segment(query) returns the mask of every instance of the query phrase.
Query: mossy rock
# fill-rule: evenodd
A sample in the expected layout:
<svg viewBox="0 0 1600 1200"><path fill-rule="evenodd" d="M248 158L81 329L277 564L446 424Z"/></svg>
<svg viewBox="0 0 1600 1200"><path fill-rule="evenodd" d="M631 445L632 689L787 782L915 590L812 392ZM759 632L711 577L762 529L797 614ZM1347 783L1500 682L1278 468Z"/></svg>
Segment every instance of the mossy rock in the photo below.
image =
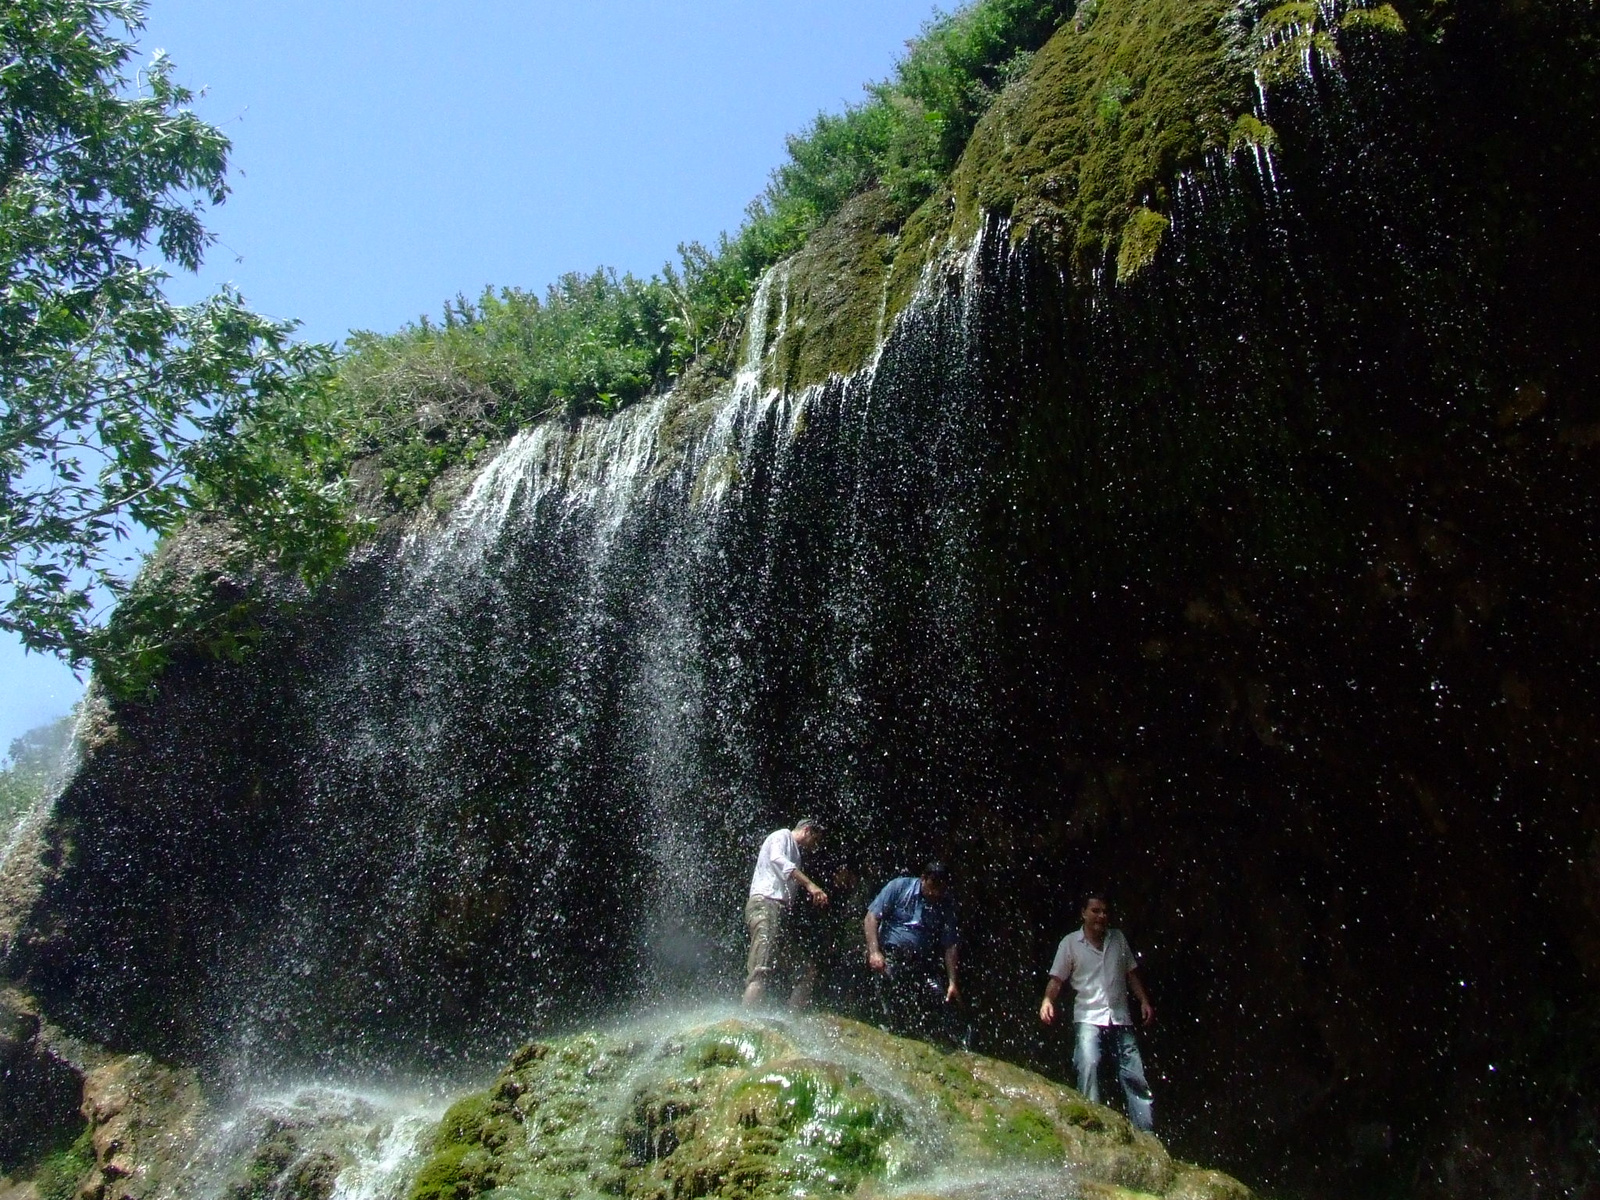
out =
<svg viewBox="0 0 1600 1200"><path fill-rule="evenodd" d="M895 316L909 304L930 264L968 244L992 215L1009 221L1013 237L1031 237L1057 250L1085 278L1113 264L1121 280L1131 279L1151 264L1167 227L1172 187L1180 173L1200 167L1209 151L1227 151L1239 117L1249 111L1253 85L1237 6L1229 0L1099 0L1066 25L1035 55L1026 74L1002 93L981 120L949 180L904 221L888 198L876 192L852 200L788 265L792 305L770 381L790 389L863 366Z"/></svg>
<svg viewBox="0 0 1600 1200"><path fill-rule="evenodd" d="M1091 0L1034 55L1027 73L1000 94L979 122L952 174L909 216L881 189L852 198L795 256L773 270L782 298L766 306L764 383L792 391L865 366L897 316L911 302L930 266L952 267L987 221L1005 221L1013 239L1029 239L1061 260L1081 283L1131 282L1156 263L1170 226L1174 190L1181 176L1225 162L1243 152L1272 153L1278 148L1278 133L1252 111L1258 88L1299 85L1318 64L1338 64L1341 37L1401 37L1407 27L1393 5L1324 9L1302 0L1256 7L1227 0Z"/></svg>
<svg viewBox="0 0 1600 1200"><path fill-rule="evenodd" d="M1130 265L1152 252L1153 220L1169 209L1171 188L1181 172L1199 167L1208 151L1224 148L1237 117L1250 108L1250 77L1234 48L1231 27L1238 7L1226 0L1098 0L1092 21L1069 23L1040 51L1025 79L1002 95L981 121L953 177L953 232L959 241L975 233L985 211L1010 217L1014 236L1038 235L1057 247L1083 275L1118 260L1118 250L1129 228L1142 239Z"/></svg>
<svg viewBox="0 0 1600 1200"><path fill-rule="evenodd" d="M782 314L782 323L769 343L766 383L791 391L858 369L870 358L882 336L886 288L903 213L884 191L874 190L854 197L791 258L782 272L783 302L772 309L773 315Z"/></svg>
<svg viewBox="0 0 1600 1200"><path fill-rule="evenodd" d="M881 1188L950 1198L970 1191L970 1179L1042 1178L1065 1195L1143 1195L1246 1200L1250 1191L1230 1178L1174 1163L1154 1136L1134 1130L1124 1118L1037 1074L984 1056L943 1051L845 1019L823 1017L784 1021L740 1018L639 1027L611 1035L588 1033L520 1052L487 1090L460 1099L445 1115L411 1189L411 1200L574 1200L618 1196L632 1200L738 1200L867 1195Z"/></svg>

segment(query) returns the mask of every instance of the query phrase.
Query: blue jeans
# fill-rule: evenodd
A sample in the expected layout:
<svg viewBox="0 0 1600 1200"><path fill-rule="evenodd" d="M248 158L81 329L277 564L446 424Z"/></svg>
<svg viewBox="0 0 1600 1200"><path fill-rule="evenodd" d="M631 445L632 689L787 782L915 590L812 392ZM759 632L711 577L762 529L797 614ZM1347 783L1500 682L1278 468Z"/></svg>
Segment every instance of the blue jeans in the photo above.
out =
<svg viewBox="0 0 1600 1200"><path fill-rule="evenodd" d="M1100 1103L1099 1072L1103 1046L1109 1044L1126 1100L1128 1118L1137 1129L1148 1131L1153 1130L1153 1099L1145 1074L1134 1031L1131 1026L1099 1026L1087 1023L1077 1023L1074 1057L1079 1091L1091 1102Z"/></svg>

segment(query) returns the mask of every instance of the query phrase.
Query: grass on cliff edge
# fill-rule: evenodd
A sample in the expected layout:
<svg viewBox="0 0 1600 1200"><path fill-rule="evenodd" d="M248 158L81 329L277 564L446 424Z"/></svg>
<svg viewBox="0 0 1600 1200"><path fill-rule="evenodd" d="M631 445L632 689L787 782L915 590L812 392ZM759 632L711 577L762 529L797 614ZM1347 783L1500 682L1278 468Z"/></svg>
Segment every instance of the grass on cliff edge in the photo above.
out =
<svg viewBox="0 0 1600 1200"><path fill-rule="evenodd" d="M475 301L460 296L446 305L441 321L422 320L390 335L358 334L332 385L348 427L344 456L376 460L383 494L398 508L415 507L438 475L522 426L549 417L611 412L670 385L692 367L726 377L755 283L766 269L799 250L855 196L879 188L890 199L895 226L945 183L984 113L1072 13L1072 0L976 0L957 11L928 21L887 80L867 86L867 99L836 114L820 113L807 130L788 139L786 160L774 171L765 191L749 205L742 228L709 247L694 242L679 246L679 260L646 281L604 270L563 276L542 296L518 289L488 290Z"/></svg>
<svg viewBox="0 0 1600 1200"><path fill-rule="evenodd" d="M803 265L818 303L808 347L793 347L784 382L793 387L860 365L863 337L828 314L878 312L888 282L890 317L907 300L931 245L971 235L983 211L1003 212L1066 243L1081 269L1094 269L1125 242L1124 275L1153 258L1165 225L1166 190L1177 172L1228 141L1233 120L1247 105L1247 76L1228 55L1222 25L1232 6L1216 0L978 0L928 23L887 80L868 86L866 100L837 114L820 113L807 130L788 139L787 154L738 231L710 248L694 242L680 247L679 260L648 280L601 271L563 276L542 296L510 288L448 302L439 321L422 320L391 335L358 334L331 386L347 426L343 456L375 462L383 496L402 509L418 505L438 475L526 425L545 418L612 412L669 386L690 371L720 379L729 373L753 287L765 269L803 249L857 197L873 192L874 225L892 244L872 239L856 262L859 239L841 238ZM844 278L869 298L840 306L826 276ZM875 340L883 323L873 320L864 337Z"/></svg>

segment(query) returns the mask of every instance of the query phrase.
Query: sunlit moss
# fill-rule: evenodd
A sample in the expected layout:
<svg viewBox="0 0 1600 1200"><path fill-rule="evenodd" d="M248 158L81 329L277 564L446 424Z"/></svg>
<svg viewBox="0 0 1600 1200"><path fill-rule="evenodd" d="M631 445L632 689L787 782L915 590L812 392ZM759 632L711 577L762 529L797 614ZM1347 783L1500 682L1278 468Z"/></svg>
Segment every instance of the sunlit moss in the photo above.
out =
<svg viewBox="0 0 1600 1200"><path fill-rule="evenodd" d="M1318 60L1331 64L1340 61L1340 52L1332 36L1323 25L1320 9L1310 0L1291 0L1268 11L1256 25L1255 34L1258 44L1255 66L1256 77L1266 86L1288 83L1312 70Z"/></svg>
<svg viewBox="0 0 1600 1200"><path fill-rule="evenodd" d="M958 1161L963 1168L1008 1170L1020 1163L1071 1163L1084 1179L1108 1187L1165 1185L1175 1178L1169 1160L1152 1137L1133 1134L1123 1119L1022 1068L971 1055L947 1053L849 1021L829 1018L798 1027L730 1020L693 1028L663 1040L585 1035L517 1055L494 1085L453 1105L442 1121L411 1190L411 1200L469 1200L492 1191L494 1200L574 1200L578 1197L620 1196L632 1200L775 1200L791 1196L845 1197L876 1183L920 1178ZM1102 1116L1096 1124L1078 1109Z"/></svg>
<svg viewBox="0 0 1600 1200"><path fill-rule="evenodd" d="M1059 1161L1065 1152L1062 1139L1053 1123L1034 1108L1024 1105L1007 1114L992 1113L986 1131L987 1138L997 1151L1011 1158Z"/></svg>
<svg viewBox="0 0 1600 1200"><path fill-rule="evenodd" d="M1228 155L1232 157L1245 150L1273 151L1278 146L1278 136L1273 127L1248 112L1239 116L1230 132L1228 143Z"/></svg>
<svg viewBox="0 0 1600 1200"><path fill-rule="evenodd" d="M1343 32L1368 32L1391 36L1400 36L1406 32L1406 24L1392 4L1383 4L1374 8L1351 8L1340 17L1337 27Z"/></svg>
<svg viewBox="0 0 1600 1200"><path fill-rule="evenodd" d="M783 281L786 321L773 348L771 383L792 390L827 378L830 374L854 372L872 353L878 340L880 311L900 213L886 193L876 190L857 196L790 261Z"/></svg>
<svg viewBox="0 0 1600 1200"><path fill-rule="evenodd" d="M1153 263L1162 241L1171 224L1169 219L1147 208L1139 208L1129 215L1122 231L1117 259L1117 278L1119 283L1131 281Z"/></svg>
<svg viewBox="0 0 1600 1200"><path fill-rule="evenodd" d="M1199 166L1208 150L1225 146L1237 115L1248 107L1249 81L1231 54L1224 24L1232 9L1220 0L1100 0L1092 23L1063 27L1036 57L1027 78L1000 98L978 127L952 180L958 237L974 231L982 211L1010 216L1014 237L1032 232L1059 246L1079 272L1092 272L1115 258L1130 217L1141 208L1159 216L1170 204L1170 189L1180 172ZM1133 231L1147 236L1153 226L1143 221Z"/></svg>

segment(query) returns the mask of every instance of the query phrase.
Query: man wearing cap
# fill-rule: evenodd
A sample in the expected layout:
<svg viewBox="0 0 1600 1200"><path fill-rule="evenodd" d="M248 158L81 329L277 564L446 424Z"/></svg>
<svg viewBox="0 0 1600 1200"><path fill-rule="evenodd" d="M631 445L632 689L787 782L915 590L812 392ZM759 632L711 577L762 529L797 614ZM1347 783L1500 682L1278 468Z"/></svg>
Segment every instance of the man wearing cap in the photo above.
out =
<svg viewBox="0 0 1600 1200"><path fill-rule="evenodd" d="M762 1001L778 964L782 945L784 916L792 907L794 896L803 887L815 905L827 906L828 895L800 870L802 852L816 844L822 833L820 825L809 817L796 823L793 829L777 829L764 840L759 852L744 913L746 927L750 937L743 1005L751 1008Z"/></svg>
<svg viewBox="0 0 1600 1200"><path fill-rule="evenodd" d="M1108 1049L1117 1066L1130 1121L1140 1130L1153 1130L1153 1102L1134 1030L1129 1001L1130 989L1140 1005L1142 1025L1153 1024L1155 1012L1138 971L1137 960L1121 930L1109 927L1109 907L1104 896L1092 893L1083 900L1081 928L1061 939L1038 1014L1045 1024L1054 1024L1057 1014L1055 1004L1064 983L1074 989L1075 1063L1079 1091L1092 1102L1100 1103L1099 1069L1103 1051Z"/></svg>
<svg viewBox="0 0 1600 1200"><path fill-rule="evenodd" d="M898 1033L951 1040L952 1013L960 998L957 974L959 935L947 868L940 862L929 862L919 876L902 876L890 881L872 902L863 921L869 967L878 974L880 1001L887 1026Z"/></svg>

